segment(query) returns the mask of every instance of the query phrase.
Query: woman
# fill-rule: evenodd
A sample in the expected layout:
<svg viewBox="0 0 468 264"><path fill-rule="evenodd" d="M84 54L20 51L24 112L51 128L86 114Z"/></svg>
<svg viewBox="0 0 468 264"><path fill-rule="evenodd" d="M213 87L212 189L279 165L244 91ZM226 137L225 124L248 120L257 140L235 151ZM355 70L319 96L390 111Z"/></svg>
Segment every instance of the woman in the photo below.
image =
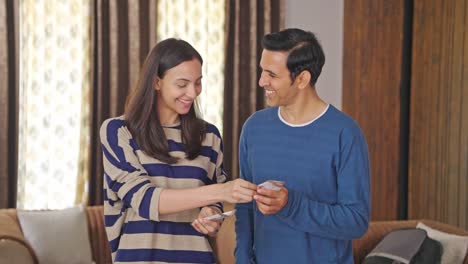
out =
<svg viewBox="0 0 468 264"><path fill-rule="evenodd" d="M202 65L202 58L192 46L183 40L167 39L157 44L147 57L136 88L127 100L124 116L106 120L101 127L101 139L104 158L104 192L105 196L104 209L106 230L112 254L112 258L115 263L140 261L138 262L215 263L214 257L206 235L215 236L222 222L206 220L202 218L222 212L222 202L241 203L251 202L257 186L241 179L224 183L226 179L223 169L222 139L217 128L197 117L195 99L201 93Z"/></svg>

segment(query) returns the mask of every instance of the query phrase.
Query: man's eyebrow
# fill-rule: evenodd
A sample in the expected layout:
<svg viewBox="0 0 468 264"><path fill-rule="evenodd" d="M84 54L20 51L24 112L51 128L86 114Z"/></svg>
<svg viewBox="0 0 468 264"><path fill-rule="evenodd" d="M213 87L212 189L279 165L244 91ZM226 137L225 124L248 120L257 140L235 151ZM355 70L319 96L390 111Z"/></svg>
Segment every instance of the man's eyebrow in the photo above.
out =
<svg viewBox="0 0 468 264"><path fill-rule="evenodd" d="M276 76L277 74L270 70L268 70L262 69L272 75Z"/></svg>

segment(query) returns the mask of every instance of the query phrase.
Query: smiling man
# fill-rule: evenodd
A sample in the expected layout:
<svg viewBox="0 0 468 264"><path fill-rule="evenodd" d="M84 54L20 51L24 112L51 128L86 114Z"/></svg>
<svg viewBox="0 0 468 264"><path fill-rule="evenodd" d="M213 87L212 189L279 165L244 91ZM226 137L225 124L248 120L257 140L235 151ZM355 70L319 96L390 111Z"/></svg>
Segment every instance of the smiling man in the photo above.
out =
<svg viewBox="0 0 468 264"><path fill-rule="evenodd" d="M367 144L360 128L353 120L318 96L315 86L325 61L324 52L313 33L297 29L287 29L283 31L266 35L263 39L263 51L260 64L262 71L259 84L265 91L266 102L271 107L254 113L245 123L241 134L239 155L240 165L240 177L256 184L271 180L286 182L278 191L259 187L252 203L237 205L236 226L237 243L235 254L237 263L257 263L261 264L290 263L353 263L352 248L352 240L361 236L366 232L369 220L369 165Z"/></svg>

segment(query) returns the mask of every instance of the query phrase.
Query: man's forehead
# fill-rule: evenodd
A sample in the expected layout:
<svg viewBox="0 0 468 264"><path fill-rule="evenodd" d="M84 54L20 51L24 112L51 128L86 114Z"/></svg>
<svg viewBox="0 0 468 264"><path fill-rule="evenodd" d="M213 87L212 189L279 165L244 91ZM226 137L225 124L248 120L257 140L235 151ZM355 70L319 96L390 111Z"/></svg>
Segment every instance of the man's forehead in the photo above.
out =
<svg viewBox="0 0 468 264"><path fill-rule="evenodd" d="M283 68L287 68L287 64L288 52L280 51L274 51L263 49L262 54L260 62L260 66L263 67L273 67L281 69Z"/></svg>

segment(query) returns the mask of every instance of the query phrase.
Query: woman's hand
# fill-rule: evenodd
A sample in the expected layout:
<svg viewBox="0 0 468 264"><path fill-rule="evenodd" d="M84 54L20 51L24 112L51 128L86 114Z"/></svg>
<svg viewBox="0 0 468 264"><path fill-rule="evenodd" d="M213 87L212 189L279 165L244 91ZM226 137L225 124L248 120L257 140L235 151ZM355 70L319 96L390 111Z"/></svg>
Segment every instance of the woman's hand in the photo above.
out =
<svg viewBox="0 0 468 264"><path fill-rule="evenodd" d="M252 201L257 189L257 185L242 179L237 179L223 184L223 189L224 201L231 203L246 203Z"/></svg>
<svg viewBox="0 0 468 264"><path fill-rule="evenodd" d="M221 227L222 223L222 220L206 220L203 218L213 215L221 213L220 211L215 209L211 207L203 207L200 212L197 219L194 220L191 225L195 228L194 229L201 233L212 237L216 236L216 235Z"/></svg>

